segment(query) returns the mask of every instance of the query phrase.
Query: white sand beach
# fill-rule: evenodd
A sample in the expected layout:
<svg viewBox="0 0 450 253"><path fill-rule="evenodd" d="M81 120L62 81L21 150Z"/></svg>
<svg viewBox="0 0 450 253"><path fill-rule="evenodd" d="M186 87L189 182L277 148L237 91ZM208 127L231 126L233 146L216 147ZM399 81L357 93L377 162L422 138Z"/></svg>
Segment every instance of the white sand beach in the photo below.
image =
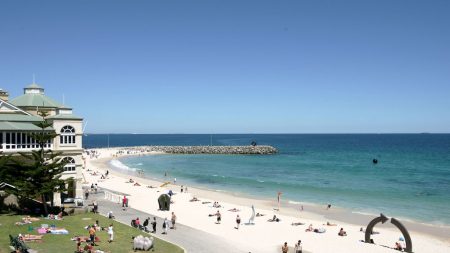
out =
<svg viewBox="0 0 450 253"><path fill-rule="evenodd" d="M180 193L181 184L174 185L172 181L164 187L158 187L164 183L119 173L111 169L108 162L113 159L120 148L96 149L98 157L90 158L85 155L86 166L87 170L82 171L87 184L96 183L102 188L112 191L129 195L129 206L152 215L170 218L171 212L175 212L178 223L209 233L213 234L233 242L242 252L265 253L281 252L281 247L284 242L288 243L291 253L295 244L298 240L302 241L304 252L364 252L369 253L396 252L392 249L402 233L390 223L376 225L374 230L381 233L372 236L376 244L370 244L364 243L364 233L359 231L361 227L365 228L369 222L374 216L357 215L334 207L329 210L325 210L325 206L319 206L304 204L304 211L300 211L300 205L282 200L280 212L273 209L276 205L276 192L273 201L237 196L235 194L195 188L188 185L188 193ZM430 226L404 222L410 232L414 252L450 252L450 229L446 227ZM174 202L171 206L170 211L158 211L157 197L171 189L176 194L171 198ZM245 225L252 213L251 205L255 205L255 211L265 216L254 218L255 225ZM311 223L314 228L326 228L326 233L304 232ZM221 224L216 224L216 216L208 216L215 213L219 210L222 216ZM242 218L240 229L235 228L237 214ZM282 221L278 222L267 222L274 214ZM337 236L341 227L347 232L347 236ZM127 181L131 178L142 186L135 186ZM108 179L100 179L108 168L109 174ZM151 155L136 150L133 155ZM219 201L220 208L212 207L215 201ZM326 226L327 221L338 225L334 226ZM197 197L200 201L191 202L192 197ZM234 208L241 210L237 212L228 211ZM304 223L304 225L291 225L298 222Z"/></svg>

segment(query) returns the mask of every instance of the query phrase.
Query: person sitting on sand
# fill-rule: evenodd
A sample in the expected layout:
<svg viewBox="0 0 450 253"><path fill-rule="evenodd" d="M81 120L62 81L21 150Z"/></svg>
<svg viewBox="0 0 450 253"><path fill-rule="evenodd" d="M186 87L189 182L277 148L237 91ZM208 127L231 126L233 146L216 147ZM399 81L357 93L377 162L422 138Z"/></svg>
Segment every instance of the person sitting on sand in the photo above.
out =
<svg viewBox="0 0 450 253"><path fill-rule="evenodd" d="M330 223L328 220L326 224L328 226L337 226L337 224ZM324 225L325 225L325 224L324 223Z"/></svg>
<svg viewBox="0 0 450 253"><path fill-rule="evenodd" d="M399 250L402 250L406 248L406 246L404 238L402 236L398 238L400 239L399 240L398 243L401 249Z"/></svg>
<svg viewBox="0 0 450 253"><path fill-rule="evenodd" d="M241 210L234 208L232 209L227 210L229 211L234 212L238 212Z"/></svg>
<svg viewBox="0 0 450 253"><path fill-rule="evenodd" d="M360 232L366 233L365 232L366 230L362 227L360 228ZM372 230L371 234L378 234L381 232L375 231Z"/></svg>
<svg viewBox="0 0 450 253"><path fill-rule="evenodd" d="M345 232L343 228L341 228L338 234L340 236L347 236L346 230Z"/></svg>
<svg viewBox="0 0 450 253"><path fill-rule="evenodd" d="M270 222L278 222L281 220L277 217L276 216L275 214L273 217L274 218L267 220Z"/></svg>
<svg viewBox="0 0 450 253"><path fill-rule="evenodd" d="M306 232L312 232L314 229L312 224L311 223L305 231Z"/></svg>
<svg viewBox="0 0 450 253"><path fill-rule="evenodd" d="M403 251L403 249L400 243L398 242L395 243L395 248L394 249L396 250Z"/></svg>

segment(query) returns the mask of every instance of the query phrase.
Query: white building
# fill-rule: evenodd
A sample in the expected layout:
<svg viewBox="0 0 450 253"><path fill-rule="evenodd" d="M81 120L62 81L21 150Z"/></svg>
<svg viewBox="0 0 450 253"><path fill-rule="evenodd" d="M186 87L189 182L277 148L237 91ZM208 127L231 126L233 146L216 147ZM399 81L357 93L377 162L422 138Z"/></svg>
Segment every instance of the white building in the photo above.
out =
<svg viewBox="0 0 450 253"><path fill-rule="evenodd" d="M58 135L53 141L45 145L45 147L56 151L62 152L62 156L68 163L64 168L62 179L73 178L74 182L67 186L68 191L61 194L55 194L54 199L56 205L60 204L62 198L74 197L78 197L82 198L82 169L84 164L83 159L82 139L83 135L82 128L83 119L72 114L72 108L63 105L46 96L43 88L34 83L23 89L25 94L13 99L9 99L9 93L0 89L0 151L4 154L13 154L19 152L29 152L40 148L27 133L36 132L42 130L33 124L43 120L36 112L45 110L48 114L47 120L52 124L52 128Z"/></svg>

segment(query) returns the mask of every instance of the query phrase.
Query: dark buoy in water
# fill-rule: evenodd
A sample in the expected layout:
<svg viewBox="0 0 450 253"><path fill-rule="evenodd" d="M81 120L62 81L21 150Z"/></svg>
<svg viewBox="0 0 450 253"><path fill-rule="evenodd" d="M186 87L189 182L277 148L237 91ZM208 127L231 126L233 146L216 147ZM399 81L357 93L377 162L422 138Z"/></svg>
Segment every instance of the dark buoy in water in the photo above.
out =
<svg viewBox="0 0 450 253"><path fill-rule="evenodd" d="M377 159L373 159L373 164L377 164L378 162L378 160Z"/></svg>
<svg viewBox="0 0 450 253"><path fill-rule="evenodd" d="M252 141L251 144L251 146L256 146L257 145L256 141Z"/></svg>

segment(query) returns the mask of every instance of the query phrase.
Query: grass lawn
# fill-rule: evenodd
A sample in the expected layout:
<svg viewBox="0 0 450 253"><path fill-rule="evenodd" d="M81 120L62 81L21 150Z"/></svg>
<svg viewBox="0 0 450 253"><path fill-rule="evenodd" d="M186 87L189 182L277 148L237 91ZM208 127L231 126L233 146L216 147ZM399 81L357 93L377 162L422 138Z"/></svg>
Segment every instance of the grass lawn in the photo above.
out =
<svg viewBox="0 0 450 253"><path fill-rule="evenodd" d="M56 227L68 229L69 235L61 235L45 234L43 238L42 242L27 242L26 244L31 248L36 250L40 253L46 252L51 253L59 252L64 253L73 253L76 248L76 242L69 239L77 235L88 236L88 231L83 228L99 219L100 227L106 227L112 223L114 227L114 242L108 243L108 235L106 231L97 231L97 235L102 242L96 242L97 246L93 248L107 252L116 253L121 253L134 252L132 249L132 241L131 237L141 234L145 236L149 235L129 226L124 225L118 222L110 220L102 216L89 213L72 216L66 216L62 221L42 219L31 224L34 228L38 227L42 224L56 225ZM17 226L14 223L20 221L23 216L7 215L0 215L0 252L5 253L10 252L9 245L9 234L16 236L20 233L23 234L31 234L38 235L35 228L32 232L28 231L29 225ZM180 247L162 240L154 238L154 250L149 252L162 253L181 253L185 252Z"/></svg>

